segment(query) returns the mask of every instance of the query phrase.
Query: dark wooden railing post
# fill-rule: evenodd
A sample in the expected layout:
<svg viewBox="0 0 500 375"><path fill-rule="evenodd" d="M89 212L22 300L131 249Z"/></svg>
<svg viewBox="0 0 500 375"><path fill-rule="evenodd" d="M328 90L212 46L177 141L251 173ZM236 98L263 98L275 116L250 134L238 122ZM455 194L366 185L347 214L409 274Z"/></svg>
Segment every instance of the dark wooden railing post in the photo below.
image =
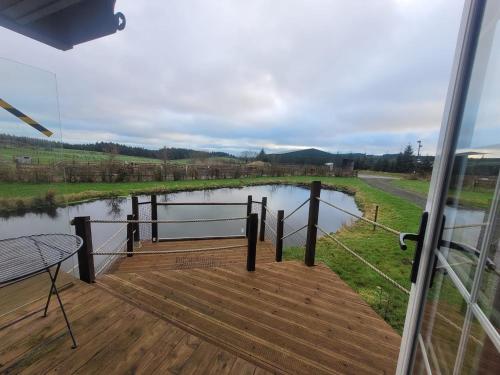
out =
<svg viewBox="0 0 500 375"><path fill-rule="evenodd" d="M252 212L252 199L253 201L252 195L248 195L247 202L247 212L246 217L247 215L246 228L245 234L248 238L249 224L249 217Z"/></svg>
<svg viewBox="0 0 500 375"><path fill-rule="evenodd" d="M75 227L75 234L82 238L83 242L78 252L78 263L80 280L89 283L93 283L95 280L95 274L93 254L92 255L93 249L90 216L82 216L80 217L75 217L72 222Z"/></svg>
<svg viewBox="0 0 500 375"><path fill-rule="evenodd" d="M157 196L155 195L151 195L151 220L158 220L157 207ZM151 223L152 227L151 228L152 238L152 242L158 242L158 223Z"/></svg>
<svg viewBox="0 0 500 375"><path fill-rule="evenodd" d="M319 212L319 200L321 189L321 181L313 181L311 184L310 192L309 209L309 213L307 231L307 235L305 255L305 264L308 266L313 266L315 262L315 256L317 233L317 228Z"/></svg>
<svg viewBox="0 0 500 375"><path fill-rule="evenodd" d="M267 209L266 211L267 201L267 197L263 197L262 199L261 208L260 227L259 239L260 241L264 241L265 239L265 229L266 231L265 224L266 217Z"/></svg>
<svg viewBox="0 0 500 375"><path fill-rule="evenodd" d="M133 253L134 243L134 236L135 224L133 223L127 223L127 255L128 257L132 257ZM135 220L135 215L127 215L127 221Z"/></svg>
<svg viewBox="0 0 500 375"><path fill-rule="evenodd" d="M132 215L134 215L135 220L139 220L139 210L138 197L136 196L132 196ZM139 223L135 223L134 225L135 235L135 241L140 241L140 236Z"/></svg>
<svg viewBox="0 0 500 375"><path fill-rule="evenodd" d="M284 229L284 220L283 222L284 214L284 210L278 210L277 215L276 244L276 262L281 262L282 260L283 241Z"/></svg>
<svg viewBox="0 0 500 375"><path fill-rule="evenodd" d="M378 216L379 207L377 204L375 207L374 220L372 221L377 222ZM377 230L376 229L376 225L373 225L373 231Z"/></svg>
<svg viewBox="0 0 500 375"><path fill-rule="evenodd" d="M249 225L248 228L248 237L247 260L247 271L255 271L256 255L257 240L258 228L258 215L255 213L251 213L248 220Z"/></svg>

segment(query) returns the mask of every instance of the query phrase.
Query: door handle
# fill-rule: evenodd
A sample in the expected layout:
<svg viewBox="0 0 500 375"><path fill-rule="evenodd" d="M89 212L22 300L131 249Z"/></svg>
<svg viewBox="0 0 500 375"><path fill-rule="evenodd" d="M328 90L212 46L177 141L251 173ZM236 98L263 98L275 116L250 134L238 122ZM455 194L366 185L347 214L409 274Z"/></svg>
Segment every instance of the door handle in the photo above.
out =
<svg viewBox="0 0 500 375"><path fill-rule="evenodd" d="M405 241L410 240L416 242L416 248L412 268L410 278L411 282L414 283L416 282L419 266L425 233L427 226L428 216L428 212L424 212L421 217L419 229L418 233L400 233L399 240L399 244L402 251L407 250L407 246Z"/></svg>

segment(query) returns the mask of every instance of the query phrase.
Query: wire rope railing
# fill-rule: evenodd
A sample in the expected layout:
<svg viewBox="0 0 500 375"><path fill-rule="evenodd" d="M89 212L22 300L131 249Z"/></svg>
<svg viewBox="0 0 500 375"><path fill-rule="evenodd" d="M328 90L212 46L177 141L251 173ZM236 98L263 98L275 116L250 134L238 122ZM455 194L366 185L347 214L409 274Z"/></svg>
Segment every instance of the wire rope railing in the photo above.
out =
<svg viewBox="0 0 500 375"><path fill-rule="evenodd" d="M295 234L308 227L307 223L306 225L303 226L299 228L292 231L292 232L285 235L281 238L282 240L286 239L291 236Z"/></svg>
<svg viewBox="0 0 500 375"><path fill-rule="evenodd" d="M409 296L410 291L404 287L384 272L350 248L331 234L326 231L322 228L316 224L317 229L321 231L326 237L331 239L336 242L339 246L356 258L386 280L390 282L394 286Z"/></svg>
<svg viewBox="0 0 500 375"><path fill-rule="evenodd" d="M139 220L135 219L131 220L113 220L97 219L93 219L89 220L90 223L109 224L123 223L125 224L132 223L130 224L151 223L164 224L187 223L197 223L210 222L229 221L244 220L248 219L248 215L244 217L236 217L214 218L190 219L165 220Z"/></svg>
<svg viewBox="0 0 500 375"><path fill-rule="evenodd" d="M157 202L157 196L152 194L150 202L139 202L138 197L132 197L132 214L123 219L114 219L82 217L76 217L71 221L75 228L75 232L79 233L84 240L84 245L80 254L82 258L77 267L80 275L80 279L87 282L93 282L96 275L106 271L117 257L131 257L135 255L153 255L202 252L243 248L247 247L247 268L250 272L255 268L256 250L257 241L252 239L258 235L257 215L252 212L253 202L250 195L247 203L209 202L204 202L205 205L220 205L226 206L230 205L247 206L247 216L195 218L163 219L158 218L157 206L166 205L188 206L198 204L190 202ZM158 224L175 224L198 223L227 222L246 221L247 231L246 235L228 235L174 238L158 238ZM239 239L247 237L247 244L222 242L220 246L216 246L212 243L202 243L207 246L188 246L181 248L177 245L172 248L167 245L162 248L154 249L148 246L143 250L133 249L142 243L140 239L152 242L198 240ZM91 226L98 224L123 224L102 243L94 249L92 243L92 235ZM268 215L267 225L268 229L267 235L270 239L275 232L271 222L275 216L272 212ZM126 239L120 238L126 229ZM94 266L94 255L98 260ZM102 261L102 255L107 257Z"/></svg>
<svg viewBox="0 0 500 375"><path fill-rule="evenodd" d="M327 205L340 211L350 215L370 224L385 230L386 231L395 235L399 236L401 232L399 231L377 222L366 218L360 215L351 212L333 204L318 197L316 199L320 202L321 202Z"/></svg>
<svg viewBox="0 0 500 375"><path fill-rule="evenodd" d="M228 246L209 247L197 248L178 249L166 250L156 250L134 251L132 256L139 255L149 255L170 254L178 253L195 252L211 251L220 250L225 250L229 249L242 248L246 247L246 245L232 245ZM129 256L128 252L98 252L100 253L93 252L92 255L114 255Z"/></svg>
<svg viewBox="0 0 500 375"><path fill-rule="evenodd" d="M310 198L307 198L304 202L297 207L289 214L283 218L283 221L287 220L289 218L298 211L306 204L310 201Z"/></svg>

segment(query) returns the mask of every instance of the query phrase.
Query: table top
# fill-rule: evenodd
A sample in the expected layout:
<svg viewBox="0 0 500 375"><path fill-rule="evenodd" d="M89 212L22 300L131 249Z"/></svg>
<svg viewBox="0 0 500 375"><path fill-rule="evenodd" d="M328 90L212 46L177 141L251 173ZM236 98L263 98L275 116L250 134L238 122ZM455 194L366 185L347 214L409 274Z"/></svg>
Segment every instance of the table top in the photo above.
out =
<svg viewBox="0 0 500 375"><path fill-rule="evenodd" d="M40 273L57 264L69 258L79 250L84 241L78 236L67 234L41 234L35 235L4 239L0 240L0 284L9 283L18 280Z"/></svg>

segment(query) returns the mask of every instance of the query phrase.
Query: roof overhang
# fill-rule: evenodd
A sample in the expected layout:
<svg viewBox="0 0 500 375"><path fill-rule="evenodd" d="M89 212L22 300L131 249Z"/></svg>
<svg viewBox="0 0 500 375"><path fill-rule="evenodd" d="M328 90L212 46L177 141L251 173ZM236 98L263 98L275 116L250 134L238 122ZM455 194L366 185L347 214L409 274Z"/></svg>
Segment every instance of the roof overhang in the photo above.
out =
<svg viewBox="0 0 500 375"><path fill-rule="evenodd" d="M114 12L115 0L0 0L0 25L11 30L51 46L61 50L67 50L78 44L109 35L125 28L125 18L123 14Z"/></svg>

